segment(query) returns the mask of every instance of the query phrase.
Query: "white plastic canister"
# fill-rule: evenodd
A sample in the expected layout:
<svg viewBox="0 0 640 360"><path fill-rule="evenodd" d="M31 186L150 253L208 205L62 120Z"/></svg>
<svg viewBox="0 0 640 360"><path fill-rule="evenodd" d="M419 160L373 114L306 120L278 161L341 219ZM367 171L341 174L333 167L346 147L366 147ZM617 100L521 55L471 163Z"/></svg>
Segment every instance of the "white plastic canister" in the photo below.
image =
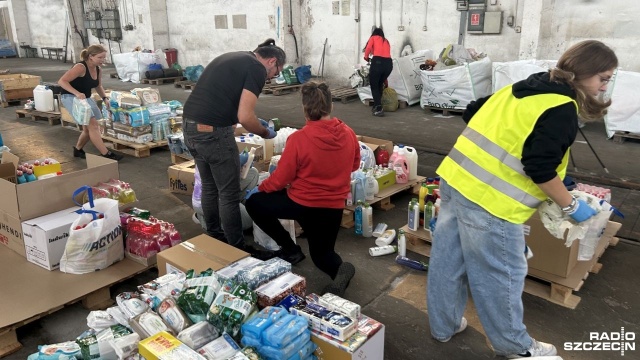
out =
<svg viewBox="0 0 640 360"><path fill-rule="evenodd" d="M406 146L404 147L405 153L405 157L409 166L409 175L408 180L412 180L417 178L417 173L418 159L417 150L412 147Z"/></svg>
<svg viewBox="0 0 640 360"><path fill-rule="evenodd" d="M47 112L54 111L54 104L53 91L49 89L43 85L39 85L34 88L33 92L34 96L35 108L38 111L45 111Z"/></svg>

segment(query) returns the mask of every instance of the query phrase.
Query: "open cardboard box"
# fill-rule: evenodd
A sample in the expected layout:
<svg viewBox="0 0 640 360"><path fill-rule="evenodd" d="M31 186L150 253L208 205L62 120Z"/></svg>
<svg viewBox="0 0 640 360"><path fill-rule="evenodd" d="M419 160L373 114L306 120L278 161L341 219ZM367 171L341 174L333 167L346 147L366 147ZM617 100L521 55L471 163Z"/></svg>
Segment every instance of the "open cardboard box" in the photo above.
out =
<svg viewBox="0 0 640 360"><path fill-rule="evenodd" d="M171 192L188 195L192 195L195 182L195 161L191 160L186 162L169 166L168 170L169 184L169 189Z"/></svg>
<svg viewBox="0 0 640 360"><path fill-rule="evenodd" d="M369 146L377 157L378 151L382 145L384 145L390 156L393 151L393 142L389 140L380 139L367 136L363 136L357 135L357 139L362 142Z"/></svg>
<svg viewBox="0 0 640 360"><path fill-rule="evenodd" d="M370 338L366 342L353 352L350 352L327 341L325 338L312 333L311 340L319 347L313 352L319 360L354 360L358 359L377 360L384 360L385 325L381 325L383 326Z"/></svg>
<svg viewBox="0 0 640 360"><path fill-rule="evenodd" d="M118 162L103 157L87 154L87 165L86 169L32 182L21 184L16 184L4 178L0 179L0 193L2 197L0 204L0 242L24 257L26 256L21 223L28 220L51 213L69 208L75 205L71 196L76 189L84 185L92 185L110 179L119 179ZM19 158L13 154L3 151L2 164L11 163L10 167L15 171L16 166L19 162ZM7 171L8 166L2 165L3 171Z"/></svg>
<svg viewBox="0 0 640 360"><path fill-rule="evenodd" d="M541 220L538 211L524 224L525 241L533 253L533 257L528 260L529 269L533 269L562 277L567 277L576 265L579 247L579 240L575 240L569 248L565 246L565 239L559 239L552 235L544 226Z"/></svg>

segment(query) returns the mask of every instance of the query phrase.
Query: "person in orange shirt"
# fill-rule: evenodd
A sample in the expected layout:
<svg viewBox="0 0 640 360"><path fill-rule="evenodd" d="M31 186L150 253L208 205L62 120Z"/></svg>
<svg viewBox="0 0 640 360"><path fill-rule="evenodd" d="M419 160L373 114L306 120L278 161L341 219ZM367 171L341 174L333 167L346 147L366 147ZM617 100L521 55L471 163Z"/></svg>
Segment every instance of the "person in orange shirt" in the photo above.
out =
<svg viewBox="0 0 640 360"><path fill-rule="evenodd" d="M390 43L385 37L382 28L375 28L366 45L364 57L365 61L370 61L370 66L369 77L371 90L374 103L372 110L374 116L384 116L384 113L381 102L383 87L393 68L390 50Z"/></svg>

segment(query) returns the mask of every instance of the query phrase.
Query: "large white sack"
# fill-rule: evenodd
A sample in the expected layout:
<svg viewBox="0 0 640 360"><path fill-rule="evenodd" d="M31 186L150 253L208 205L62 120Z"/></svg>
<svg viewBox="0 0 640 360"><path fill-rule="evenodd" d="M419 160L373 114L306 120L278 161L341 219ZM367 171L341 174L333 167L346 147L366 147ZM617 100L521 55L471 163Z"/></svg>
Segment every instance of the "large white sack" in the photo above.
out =
<svg viewBox="0 0 640 360"><path fill-rule="evenodd" d="M370 86L366 86L364 87L360 87L356 88L358 96L359 96L360 100L364 103L368 100L369 100L373 99Z"/></svg>
<svg viewBox="0 0 640 360"><path fill-rule="evenodd" d="M163 65L163 67L167 66L165 55L160 49L153 53L146 53L137 51L128 53L117 54L113 54L113 61L119 77L122 81L130 81L136 83L140 83L140 80L144 78L144 73L147 71L149 64L156 63Z"/></svg>
<svg viewBox="0 0 640 360"><path fill-rule="evenodd" d="M429 107L448 109L464 110L469 103L479 98L487 96L491 94L491 61L487 56L481 60L465 64L461 66L444 70L430 71L420 71L423 84L423 89L420 101L420 106L424 108Z"/></svg>
<svg viewBox="0 0 640 360"><path fill-rule="evenodd" d="M420 102L420 96L423 88L422 79L420 75L420 65L425 63L426 59L434 59L433 50L420 50L411 54L398 58L393 58L393 70L388 79L389 87L393 88L398 93L398 100L405 101L410 105L412 105Z"/></svg>
<svg viewBox="0 0 640 360"><path fill-rule="evenodd" d="M614 74L605 96L613 101L604 118L608 137L612 137L616 131L626 131L631 133L640 134L640 100L640 87L637 86L640 84L640 73L618 70Z"/></svg>
<svg viewBox="0 0 640 360"><path fill-rule="evenodd" d="M523 60L508 62L492 62L492 92L495 92L499 90L503 87L525 79L531 75L536 73L549 71L555 67L557 60Z"/></svg>

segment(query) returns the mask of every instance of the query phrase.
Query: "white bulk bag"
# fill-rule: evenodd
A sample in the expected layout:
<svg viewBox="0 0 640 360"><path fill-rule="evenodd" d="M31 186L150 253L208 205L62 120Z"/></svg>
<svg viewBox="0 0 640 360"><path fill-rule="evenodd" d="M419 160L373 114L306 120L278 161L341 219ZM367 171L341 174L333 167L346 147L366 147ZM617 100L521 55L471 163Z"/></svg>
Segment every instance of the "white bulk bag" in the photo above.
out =
<svg viewBox="0 0 640 360"><path fill-rule="evenodd" d="M609 107L608 112L604 119L606 127L607 136L612 137L616 131L626 131L631 133L640 134L640 102L637 100L640 99L640 89L637 84L640 84L640 73L627 71L617 70L608 86L606 97L612 99L612 105Z"/></svg>
<svg viewBox="0 0 640 360"><path fill-rule="evenodd" d="M470 102L491 94L491 61L487 56L481 60L465 64L461 66L448 69L433 71L421 71L421 76L423 84L423 89L420 101L420 107L430 107L448 109L464 110Z"/></svg>
<svg viewBox="0 0 640 360"><path fill-rule="evenodd" d="M136 51L134 52L118 54L113 54L113 61L118 75L122 81L130 81L136 83L140 83L140 80L144 78L144 73L147 71L149 64L156 63L163 65L163 67L167 67L167 65L164 53L160 49L153 53L148 53Z"/></svg>
<svg viewBox="0 0 640 360"><path fill-rule="evenodd" d="M528 60L523 60L508 62L492 62L492 92L495 92L506 86L527 78L531 75L536 73L549 71L555 67L557 60L537 60L532 59Z"/></svg>
<svg viewBox="0 0 640 360"><path fill-rule="evenodd" d="M419 65L424 64L427 59L434 59L433 50L420 50L408 55L393 59L393 70L388 79L389 87L394 89L398 95L398 99L402 101L406 101L410 106L420 102L420 96L422 92L423 85Z"/></svg>

